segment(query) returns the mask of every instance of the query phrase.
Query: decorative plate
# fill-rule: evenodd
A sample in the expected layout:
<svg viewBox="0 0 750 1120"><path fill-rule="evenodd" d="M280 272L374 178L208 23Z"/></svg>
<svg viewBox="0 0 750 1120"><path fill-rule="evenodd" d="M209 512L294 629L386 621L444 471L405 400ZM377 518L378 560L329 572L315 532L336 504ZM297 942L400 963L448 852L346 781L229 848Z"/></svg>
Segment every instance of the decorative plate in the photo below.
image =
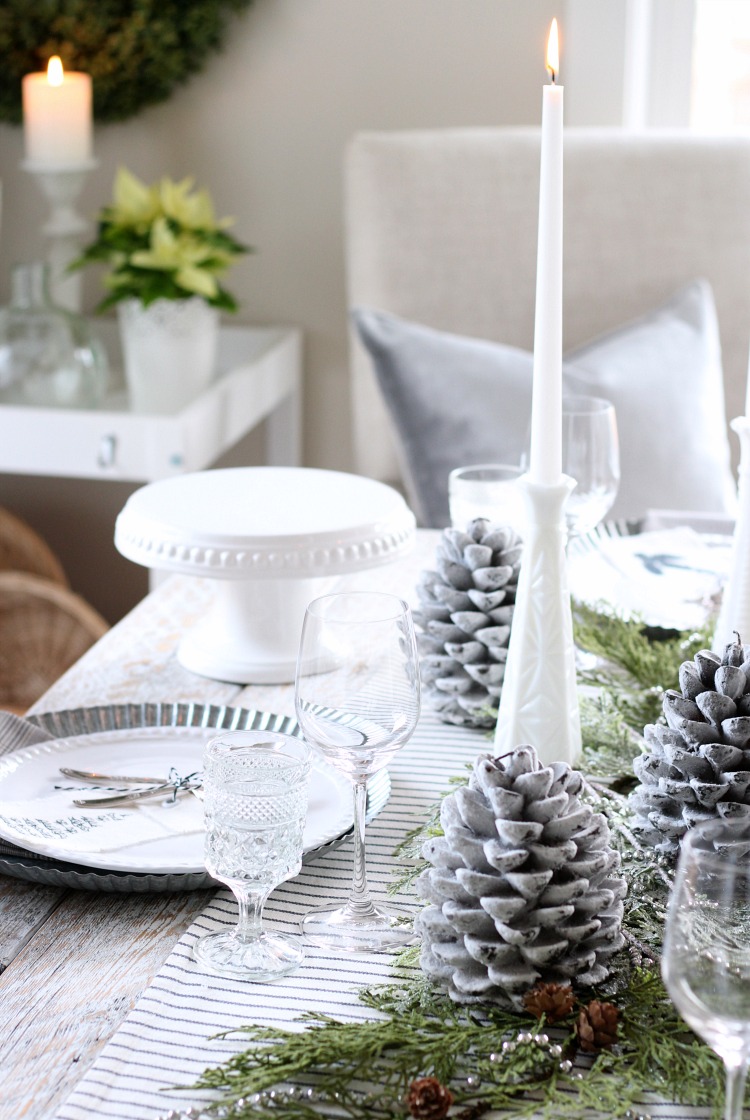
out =
<svg viewBox="0 0 750 1120"><path fill-rule="evenodd" d="M4 801L34 798L56 781L67 782L57 774L61 764L79 769L104 769L104 762L112 773L141 771L145 762L158 775L166 764L194 770L206 737L219 729L257 729L300 735L294 718L247 709L188 703L136 705L114 705L42 714L28 718L56 738L17 751L0 760L0 795ZM113 892L135 892L203 889L217 885L202 868L202 835L194 833L184 836L174 836L105 853L64 853L48 840L22 841L27 851L0 853L0 872L34 882ZM343 842L351 832L350 783L321 759L311 790L311 818L305 834L305 863ZM382 809L388 799L391 783L385 770L372 779L368 800L368 820ZM0 823L0 836L19 844L16 830Z"/></svg>

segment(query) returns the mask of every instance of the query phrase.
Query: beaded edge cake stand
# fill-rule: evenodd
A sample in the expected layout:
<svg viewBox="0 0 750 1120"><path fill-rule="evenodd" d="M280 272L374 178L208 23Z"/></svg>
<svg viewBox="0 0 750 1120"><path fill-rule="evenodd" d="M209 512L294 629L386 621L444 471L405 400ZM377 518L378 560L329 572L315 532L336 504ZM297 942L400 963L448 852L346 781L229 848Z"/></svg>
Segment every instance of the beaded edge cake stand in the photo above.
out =
<svg viewBox="0 0 750 1120"><path fill-rule="evenodd" d="M306 606L314 598L334 588L340 576L385 564L408 552L415 540L415 517L400 495L389 486L360 476L307 468L250 467L190 473L145 485L129 498L115 522L115 545L122 555L149 568L215 580L215 595L207 614L182 638L177 655L182 666L202 676L239 683L284 683L294 679L299 639Z"/></svg>

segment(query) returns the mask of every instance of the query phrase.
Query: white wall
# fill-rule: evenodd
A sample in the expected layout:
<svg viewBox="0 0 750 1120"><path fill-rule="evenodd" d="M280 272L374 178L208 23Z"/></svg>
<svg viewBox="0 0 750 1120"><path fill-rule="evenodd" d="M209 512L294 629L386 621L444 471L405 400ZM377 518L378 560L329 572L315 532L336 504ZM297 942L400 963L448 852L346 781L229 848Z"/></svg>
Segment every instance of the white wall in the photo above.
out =
<svg viewBox="0 0 750 1120"><path fill-rule="evenodd" d="M302 327L305 339L305 458L308 465L348 470L350 463L346 314L342 257L341 168L345 143L357 130L474 125L525 125L539 123L547 29L554 14L562 20L562 75L571 98L572 124L619 124L621 69L596 66L585 75L585 99L574 95L576 69L583 75L598 25L622 22L622 0L568 0L571 28L565 26L566 10L561 0L259 0L233 21L227 47L168 102L121 125L98 127L94 140L99 166L87 182L80 209L91 216L109 198L114 171L121 162L146 179L190 174L213 190L218 213L236 215L235 233L259 250L236 267L229 284L241 301L240 321L250 324L293 323ZM145 586L124 587L134 574L111 547L112 522L123 500L120 490L105 499L103 484L60 486L37 479L0 478L0 502L34 521L61 550L76 587L111 617L121 612ZM4 189L0 252L0 300L7 300L9 267L14 260L39 258L45 252L39 228L47 212L34 184L18 167L23 152L20 128L0 127L0 172ZM77 551L65 544L69 501L79 502L83 493L90 508ZM568 68L564 52L577 24L587 47L570 48ZM90 275L84 288L87 308L98 299L99 287ZM90 540L99 528L101 562L92 565Z"/></svg>

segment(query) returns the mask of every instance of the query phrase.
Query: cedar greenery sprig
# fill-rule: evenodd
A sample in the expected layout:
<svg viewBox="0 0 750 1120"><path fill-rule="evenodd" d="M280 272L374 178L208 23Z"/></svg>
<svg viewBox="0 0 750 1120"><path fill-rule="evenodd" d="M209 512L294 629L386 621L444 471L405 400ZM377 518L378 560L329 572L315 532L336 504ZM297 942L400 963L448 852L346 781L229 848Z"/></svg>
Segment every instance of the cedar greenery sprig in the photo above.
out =
<svg viewBox="0 0 750 1120"><path fill-rule="evenodd" d="M649 627L638 617L626 619L577 601L573 605L574 638L577 646L598 659L594 669L579 668L578 683L601 690L620 713L625 723L640 735L646 724L661 720L661 698L664 691L677 685L680 663L690 659L700 649L710 646L711 635L708 627L693 632L664 631Z"/></svg>
<svg viewBox="0 0 750 1120"><path fill-rule="evenodd" d="M213 1089L222 1095L205 1109L210 1115L230 1106L236 1120L284 1115L285 1120L311 1120L322 1115L318 1108L337 1106L354 1120L406 1114L404 1099L409 1084L417 1077L432 1076L451 1089L457 1106L468 1107L480 1101L497 1110L511 1110L514 1117L583 1118L589 1110L615 1118L641 1109L645 1094L654 1092L684 1104L713 1107L717 1117L723 1094L723 1072L720 1060L686 1028L677 1015L655 970L635 969L626 990L619 998L618 1044L573 1064L564 1055L575 1043L575 1022L583 1005L577 1003L549 1040L543 1017L536 1021L519 1013L492 1008L479 1010L456 1006L444 994L425 989L419 979L361 993L361 1001L382 1018L349 1024L326 1016L309 1014L298 1020L306 1030L248 1027L239 1032L249 1046L220 1066L205 1071L193 1088ZM263 1091L291 1081L315 1085L316 1104L283 1097L275 1104L263 1100Z"/></svg>

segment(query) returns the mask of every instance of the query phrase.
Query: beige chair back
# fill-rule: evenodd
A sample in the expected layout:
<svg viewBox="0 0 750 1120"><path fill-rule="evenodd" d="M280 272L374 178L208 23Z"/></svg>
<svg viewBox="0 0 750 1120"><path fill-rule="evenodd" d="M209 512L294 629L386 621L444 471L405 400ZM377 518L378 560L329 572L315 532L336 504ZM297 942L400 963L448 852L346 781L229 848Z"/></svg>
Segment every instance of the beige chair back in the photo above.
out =
<svg viewBox="0 0 750 1120"><path fill-rule="evenodd" d="M345 220L349 306L371 306L444 330L531 348L533 336L539 169L539 131L521 129L462 129L360 134L350 144L345 163ZM618 130L568 130L565 137L564 344L566 351L659 305L685 283L703 277L713 286L721 333L728 419L743 413L750 338L750 138L700 138L687 133L628 133ZM365 351L352 337L352 387L355 470L389 482L399 478L391 428Z"/></svg>

